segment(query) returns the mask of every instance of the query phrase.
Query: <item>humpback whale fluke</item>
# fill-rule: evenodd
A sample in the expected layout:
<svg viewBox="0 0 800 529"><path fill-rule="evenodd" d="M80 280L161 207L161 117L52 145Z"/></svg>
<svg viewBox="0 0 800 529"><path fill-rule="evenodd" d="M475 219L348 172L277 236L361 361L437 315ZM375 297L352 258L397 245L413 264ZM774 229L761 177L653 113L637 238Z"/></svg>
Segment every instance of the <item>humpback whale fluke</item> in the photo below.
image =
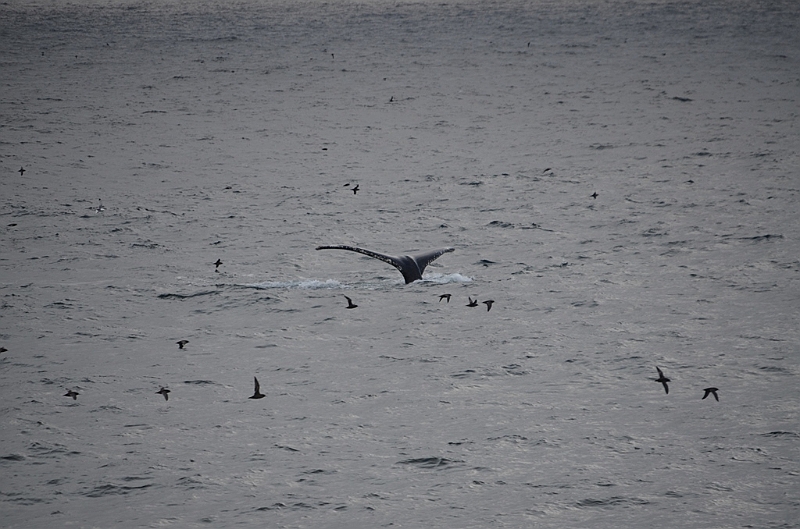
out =
<svg viewBox="0 0 800 529"><path fill-rule="evenodd" d="M390 264L397 268L403 276L406 284L422 279L422 274L427 265L445 253L453 252L454 248L449 247L420 253L414 255L396 256L392 256L357 247L342 245L336 245L332 246L319 246L315 250L334 249L353 251L359 253L381 260Z"/></svg>

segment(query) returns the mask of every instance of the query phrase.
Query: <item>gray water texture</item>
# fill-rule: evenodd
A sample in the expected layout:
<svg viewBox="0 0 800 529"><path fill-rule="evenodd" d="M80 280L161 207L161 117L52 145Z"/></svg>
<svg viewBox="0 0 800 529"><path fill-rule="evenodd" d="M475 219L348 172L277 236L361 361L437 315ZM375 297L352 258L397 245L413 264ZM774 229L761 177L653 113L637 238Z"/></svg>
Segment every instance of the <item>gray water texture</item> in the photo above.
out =
<svg viewBox="0 0 800 529"><path fill-rule="evenodd" d="M59 2L10 0L0 5L0 334L0 500L1 527L582 528L800 528L800 438L798 381L800 285L800 134L800 4L793 1L418 1ZM396 255L453 246L410 285L387 263L354 253L314 248L344 243ZM670 378L668 394L655 380L657 365ZM251 400L255 375L266 398ZM702 398L706 387L718 387L719 401ZM346 311L345 294L359 307Z"/></svg>

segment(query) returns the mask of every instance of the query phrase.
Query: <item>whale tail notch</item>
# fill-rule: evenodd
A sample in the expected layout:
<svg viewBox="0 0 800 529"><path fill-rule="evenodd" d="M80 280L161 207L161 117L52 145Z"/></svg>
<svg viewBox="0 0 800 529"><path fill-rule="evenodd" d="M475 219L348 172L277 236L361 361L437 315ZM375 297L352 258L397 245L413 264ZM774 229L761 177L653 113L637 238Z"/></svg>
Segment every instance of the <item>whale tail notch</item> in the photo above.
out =
<svg viewBox="0 0 800 529"><path fill-rule="evenodd" d="M412 255L398 256L393 256L358 247L343 245L326 245L318 246L315 250L334 249L352 251L378 259L390 264L399 270L403 276L406 284L422 279L422 274L427 265L445 253L452 252L456 249L451 247L427 251Z"/></svg>

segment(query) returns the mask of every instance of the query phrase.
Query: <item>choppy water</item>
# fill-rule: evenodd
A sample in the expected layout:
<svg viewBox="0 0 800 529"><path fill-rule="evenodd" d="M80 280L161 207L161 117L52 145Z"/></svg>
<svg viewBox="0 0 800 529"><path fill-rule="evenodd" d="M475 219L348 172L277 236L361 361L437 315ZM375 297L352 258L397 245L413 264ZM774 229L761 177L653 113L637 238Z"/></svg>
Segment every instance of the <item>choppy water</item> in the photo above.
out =
<svg viewBox="0 0 800 529"><path fill-rule="evenodd" d="M796 2L417 2L61 3L12 1L0 6L2 199L0 353L0 510L3 527L236 527L799 527L798 315L800 304L800 188L797 122L800 44ZM314 251L319 244L354 244L394 254L453 246L413 285L387 264L352 253ZM496 300L492 309L466 307L468 297ZM669 395L655 381L657 364L671 379ZM700 399L708 386L719 387L720 402ZM249 401L256 375L267 398ZM169 402L155 392L164 385L171 390ZM345 311L345 293L360 307Z"/></svg>

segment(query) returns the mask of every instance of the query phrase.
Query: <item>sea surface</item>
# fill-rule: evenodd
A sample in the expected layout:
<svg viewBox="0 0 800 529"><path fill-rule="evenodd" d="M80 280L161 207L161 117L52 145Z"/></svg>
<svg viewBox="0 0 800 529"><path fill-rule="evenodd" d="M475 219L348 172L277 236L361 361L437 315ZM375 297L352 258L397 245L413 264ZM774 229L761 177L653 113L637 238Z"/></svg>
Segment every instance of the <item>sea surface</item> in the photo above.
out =
<svg viewBox="0 0 800 529"><path fill-rule="evenodd" d="M337 1L7 0L0 7L0 344L0 511L1 527L548 528L800 528L800 3L793 1ZM423 280L407 285L391 265L356 253L314 249L340 243L396 255L454 247L427 268ZM657 381L656 365L670 378L668 394ZM266 398L249 400L256 376ZM718 387L719 400L702 398L706 387Z"/></svg>

